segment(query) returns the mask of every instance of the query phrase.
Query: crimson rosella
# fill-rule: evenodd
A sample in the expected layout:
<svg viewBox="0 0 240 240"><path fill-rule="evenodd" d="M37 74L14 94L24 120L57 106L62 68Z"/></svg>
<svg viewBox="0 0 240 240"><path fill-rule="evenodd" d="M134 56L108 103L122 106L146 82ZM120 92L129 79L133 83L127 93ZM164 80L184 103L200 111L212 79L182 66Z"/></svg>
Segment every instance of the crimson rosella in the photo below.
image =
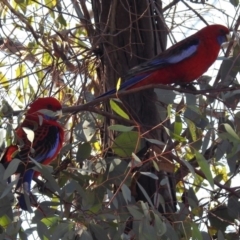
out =
<svg viewBox="0 0 240 240"><path fill-rule="evenodd" d="M196 33L179 42L150 60L143 63L129 70L126 76L122 77L125 81L120 85L119 91L137 88L153 84L188 84L201 76L213 63L216 59L220 50L222 43L227 42L227 36L229 33L229 29L222 25L210 25L205 27ZM117 89L113 89L97 97L99 98L116 93Z"/></svg>
<svg viewBox="0 0 240 240"><path fill-rule="evenodd" d="M2 162L5 167L10 163L13 158L17 158L23 162L20 164L16 173L21 173L15 190L23 186L23 192L28 195L30 194L30 187L33 176L36 172L31 167L35 166L31 162L31 158L40 163L45 165L48 164L56 158L62 147L64 139L64 131L61 125L56 121L62 114L62 107L59 101L52 97L48 97L44 98L39 98L31 104L26 113L25 118L15 131L17 138L17 144L9 146L6 150L2 158ZM19 205L24 210L28 210L25 200L24 194L21 194L19 198ZM26 129L30 129L34 134L33 140L29 141L28 133Z"/></svg>

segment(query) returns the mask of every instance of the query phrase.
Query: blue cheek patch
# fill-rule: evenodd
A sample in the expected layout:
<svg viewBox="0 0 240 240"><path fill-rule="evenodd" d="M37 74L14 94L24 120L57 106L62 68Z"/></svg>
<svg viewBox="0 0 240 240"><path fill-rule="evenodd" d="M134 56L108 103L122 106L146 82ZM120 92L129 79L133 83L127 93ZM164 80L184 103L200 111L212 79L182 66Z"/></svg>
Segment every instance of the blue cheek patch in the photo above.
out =
<svg viewBox="0 0 240 240"><path fill-rule="evenodd" d="M223 35L217 37L217 42L218 40L219 45L221 45L225 42L227 42L227 37Z"/></svg>

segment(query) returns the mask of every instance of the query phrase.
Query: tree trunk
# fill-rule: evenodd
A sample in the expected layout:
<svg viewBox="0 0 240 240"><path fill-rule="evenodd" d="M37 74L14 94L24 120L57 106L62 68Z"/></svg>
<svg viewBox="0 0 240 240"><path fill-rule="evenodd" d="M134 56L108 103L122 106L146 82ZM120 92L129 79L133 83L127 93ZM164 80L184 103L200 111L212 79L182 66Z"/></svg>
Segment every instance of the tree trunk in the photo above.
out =
<svg viewBox="0 0 240 240"><path fill-rule="evenodd" d="M162 13L161 0L152 1L144 0L115 0L111 1L107 0L100 2L93 1L97 4L93 7L97 35L95 37L103 54L102 57L102 74L103 86L106 86L105 92L115 87L118 79L126 74L129 69L147 60L152 58L164 50L166 46L167 33ZM121 99L130 114L141 127L141 133L149 131L144 137L164 141L162 129L149 130L162 122L156 105L157 99L153 89L149 89L130 95L125 95ZM171 213L175 210L174 196L171 194L173 185L169 180L168 175L165 171L156 172L150 164L148 171L155 171L159 178L158 182L149 177L144 177L141 174L137 180L144 188L151 198L155 192L160 193L164 198L166 205L166 212ZM137 193L136 200L146 200L140 189L136 188ZM164 179L167 180L163 185L158 184ZM160 154L162 150L155 147ZM163 208L159 207L159 211L163 212Z"/></svg>

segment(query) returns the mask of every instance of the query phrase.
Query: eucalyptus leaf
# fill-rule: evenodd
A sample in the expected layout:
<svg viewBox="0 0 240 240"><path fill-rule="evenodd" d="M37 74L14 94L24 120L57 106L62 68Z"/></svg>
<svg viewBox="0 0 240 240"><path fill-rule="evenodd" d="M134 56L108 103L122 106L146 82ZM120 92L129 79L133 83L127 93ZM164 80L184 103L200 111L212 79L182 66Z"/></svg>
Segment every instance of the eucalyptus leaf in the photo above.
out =
<svg viewBox="0 0 240 240"><path fill-rule="evenodd" d="M145 140L151 143L161 146L165 146L167 144L163 142L156 139L151 139L145 138Z"/></svg>
<svg viewBox="0 0 240 240"><path fill-rule="evenodd" d="M149 196L146 191L138 181L137 184L140 189L145 197L152 208L154 208L153 204Z"/></svg>
<svg viewBox="0 0 240 240"><path fill-rule="evenodd" d="M4 173L3 178L5 180L7 179L17 171L19 164L21 164L21 161L19 159L15 158L12 160L11 160L6 169Z"/></svg>
<svg viewBox="0 0 240 240"><path fill-rule="evenodd" d="M210 167L203 155L199 153L199 152L195 150L194 153L195 153L196 159L202 171L206 177L208 181L214 190L214 183L211 171L210 172Z"/></svg>
<svg viewBox="0 0 240 240"><path fill-rule="evenodd" d="M84 142L86 143L80 144L79 143L78 148L76 160L81 163L86 159L90 157L92 148L90 143L88 142Z"/></svg>
<svg viewBox="0 0 240 240"><path fill-rule="evenodd" d="M107 128L110 130L112 130L122 132L127 132L131 131L136 127L132 126L127 126L121 125L115 124L117 125L112 125Z"/></svg>
<svg viewBox="0 0 240 240"><path fill-rule="evenodd" d="M129 188L124 184L122 184L121 188L123 196L126 202L127 203L131 202L131 192Z"/></svg>
<svg viewBox="0 0 240 240"><path fill-rule="evenodd" d="M115 112L120 116L126 119L130 119L128 115L117 103L117 102L111 99L110 101L110 105L113 111Z"/></svg>
<svg viewBox="0 0 240 240"><path fill-rule="evenodd" d="M130 157L132 154L132 152L136 152L140 151L143 147L144 145L144 139L141 138L139 141L139 133L134 131L129 131L131 132L124 132L120 134L116 137L112 146L112 148L117 155L121 157Z"/></svg>
<svg viewBox="0 0 240 240"><path fill-rule="evenodd" d="M158 177L158 175L157 177L154 173L148 172L140 172L141 174L152 178L156 180L160 179Z"/></svg>

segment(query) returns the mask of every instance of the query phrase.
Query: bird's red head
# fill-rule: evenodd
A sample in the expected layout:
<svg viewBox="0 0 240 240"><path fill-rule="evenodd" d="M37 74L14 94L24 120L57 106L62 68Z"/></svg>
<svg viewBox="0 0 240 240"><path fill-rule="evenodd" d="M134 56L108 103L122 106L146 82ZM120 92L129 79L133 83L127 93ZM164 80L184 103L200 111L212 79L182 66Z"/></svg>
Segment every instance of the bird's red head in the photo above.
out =
<svg viewBox="0 0 240 240"><path fill-rule="evenodd" d="M216 24L212 25L207 26L199 31L198 34L201 32L205 37L213 39L217 39L218 44L221 45L223 43L228 41L228 37L229 33L230 32L228 28L222 25Z"/></svg>
<svg viewBox="0 0 240 240"><path fill-rule="evenodd" d="M52 118L54 118L61 115L62 111L62 107L60 102L56 99L52 97L47 97L43 98L39 98L32 103L30 104L30 108L28 109L27 114L32 114L38 112L43 114Z"/></svg>

